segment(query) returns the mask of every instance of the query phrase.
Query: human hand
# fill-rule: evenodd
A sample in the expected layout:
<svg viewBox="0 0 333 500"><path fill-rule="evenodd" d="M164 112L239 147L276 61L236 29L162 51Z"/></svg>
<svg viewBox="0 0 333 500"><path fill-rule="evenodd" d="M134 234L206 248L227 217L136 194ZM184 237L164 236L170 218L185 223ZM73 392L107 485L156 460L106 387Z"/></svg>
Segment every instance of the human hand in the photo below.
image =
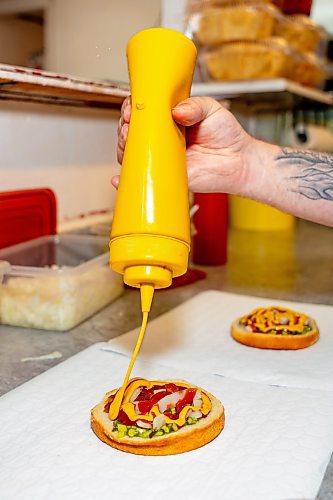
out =
<svg viewBox="0 0 333 500"><path fill-rule="evenodd" d="M177 123L186 127L186 143L187 147L186 156L189 184L190 190L196 192L225 192L237 194L242 193L242 186L246 185L248 174L248 164L247 159L251 153L253 138L247 134L233 115L216 101L208 97L192 97L180 103L172 110L173 118ZM131 102L129 96L123 104L118 127L118 162L122 162L129 126L131 111ZM119 176L112 178L112 184L117 188L119 180Z"/></svg>
<svg viewBox="0 0 333 500"><path fill-rule="evenodd" d="M287 213L333 227L333 196L328 188L332 179L333 160L332 155L310 151L301 151L263 142L248 135L233 115L216 101L208 97L192 97L178 104L172 111L173 118L179 124L185 126L187 151L186 158L190 191L199 192L224 192L248 197L275 207ZM118 162L122 162L130 120L131 110L130 98L126 98L123 105L118 130ZM119 176L112 178L112 184L117 188L119 180Z"/></svg>

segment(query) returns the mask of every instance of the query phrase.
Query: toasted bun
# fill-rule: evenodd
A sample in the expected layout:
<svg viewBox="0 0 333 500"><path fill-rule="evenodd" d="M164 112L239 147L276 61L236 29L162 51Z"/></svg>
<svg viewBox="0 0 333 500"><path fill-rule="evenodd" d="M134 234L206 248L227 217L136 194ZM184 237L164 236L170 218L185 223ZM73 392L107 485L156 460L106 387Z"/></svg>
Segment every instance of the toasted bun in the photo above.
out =
<svg viewBox="0 0 333 500"><path fill-rule="evenodd" d="M220 401L208 392L198 388L203 393L209 398L212 404L212 410L206 417L199 420L196 424L184 426L177 431L166 435L149 438L130 437L126 436L122 438L117 438L117 432L113 432L108 413L104 412L104 407L110 395L115 393L116 390L107 393L101 402L92 409L91 414L91 426L96 435L105 443L116 449L135 454L142 455L169 455L178 454L193 450L202 446L208 443L218 436L224 427L225 420L224 415L224 409ZM179 385L186 381L171 381Z"/></svg>
<svg viewBox="0 0 333 500"><path fill-rule="evenodd" d="M242 324L240 324L240 317L231 324L231 336L237 341L245 345L265 349L282 349L280 350L289 349L302 349L310 346L316 342L319 338L319 331L315 321L309 317L312 330L306 333L297 335L277 335L266 333L260 333L248 332Z"/></svg>

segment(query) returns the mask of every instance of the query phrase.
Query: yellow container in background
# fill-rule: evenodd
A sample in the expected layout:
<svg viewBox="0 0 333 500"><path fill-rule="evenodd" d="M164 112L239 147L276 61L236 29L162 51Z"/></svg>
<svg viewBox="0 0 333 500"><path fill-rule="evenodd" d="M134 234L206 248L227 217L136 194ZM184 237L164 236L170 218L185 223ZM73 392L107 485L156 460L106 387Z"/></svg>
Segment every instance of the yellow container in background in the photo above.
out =
<svg viewBox="0 0 333 500"><path fill-rule="evenodd" d="M266 295L272 292L279 290L282 292L295 291L298 272L295 244L295 230L277 231L246 231L238 229L230 229L228 236L228 265L226 270L228 282L237 293L253 294L257 295L258 291L262 291L266 290Z"/></svg>
<svg viewBox="0 0 333 500"><path fill-rule="evenodd" d="M229 222L231 227L238 229L256 231L280 231L289 230L294 227L295 219L294 217L262 203L252 200L233 195L229 196Z"/></svg>

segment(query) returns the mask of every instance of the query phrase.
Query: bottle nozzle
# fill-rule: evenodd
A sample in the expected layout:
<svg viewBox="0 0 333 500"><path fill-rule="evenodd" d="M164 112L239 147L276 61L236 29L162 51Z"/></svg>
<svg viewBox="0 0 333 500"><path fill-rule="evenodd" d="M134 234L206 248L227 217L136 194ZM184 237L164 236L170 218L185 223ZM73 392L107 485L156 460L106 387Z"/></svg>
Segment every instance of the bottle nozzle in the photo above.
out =
<svg viewBox="0 0 333 500"><path fill-rule="evenodd" d="M126 268L124 272L124 281L127 285L135 287L151 286L155 289L161 288L165 288L171 285L172 281L172 272L168 269L159 266L145 265L134 265Z"/></svg>
<svg viewBox="0 0 333 500"><path fill-rule="evenodd" d="M143 314L144 312L149 313L150 311L154 293L154 286L151 284L143 284L140 286L141 300L141 306Z"/></svg>

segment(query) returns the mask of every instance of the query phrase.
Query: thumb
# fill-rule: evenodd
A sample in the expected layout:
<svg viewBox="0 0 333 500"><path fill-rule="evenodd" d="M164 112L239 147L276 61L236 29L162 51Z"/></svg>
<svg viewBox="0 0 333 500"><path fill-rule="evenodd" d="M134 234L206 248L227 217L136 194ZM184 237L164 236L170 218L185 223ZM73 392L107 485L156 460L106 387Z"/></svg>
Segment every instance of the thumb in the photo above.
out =
<svg viewBox="0 0 333 500"><path fill-rule="evenodd" d="M206 119L222 107L218 102L213 99L209 97L191 97L176 105L172 110L172 114L175 121L181 125L190 126L202 121Z"/></svg>

